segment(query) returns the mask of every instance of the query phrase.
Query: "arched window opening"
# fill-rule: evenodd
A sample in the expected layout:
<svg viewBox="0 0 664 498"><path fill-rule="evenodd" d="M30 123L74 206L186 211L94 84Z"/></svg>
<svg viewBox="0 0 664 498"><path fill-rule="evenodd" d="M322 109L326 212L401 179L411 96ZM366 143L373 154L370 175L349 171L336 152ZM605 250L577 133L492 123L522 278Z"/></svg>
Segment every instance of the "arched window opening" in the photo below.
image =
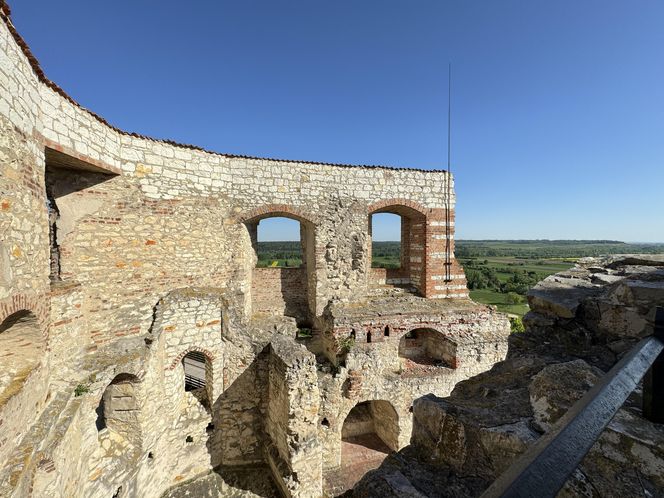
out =
<svg viewBox="0 0 664 498"><path fill-rule="evenodd" d="M349 336L350 336L351 339L355 340L356 338L356 333L355 329L352 329Z"/></svg>
<svg viewBox="0 0 664 498"><path fill-rule="evenodd" d="M13 391L18 387L18 383L24 383L26 378L40 363L44 341L38 321L35 315L27 310L22 310L9 315L0 325L0 395L11 387Z"/></svg>
<svg viewBox="0 0 664 498"><path fill-rule="evenodd" d="M406 367L425 366L456 368L457 345L435 329L416 329L407 333L401 338L399 346L399 355L403 360Z"/></svg>
<svg viewBox="0 0 664 498"><path fill-rule="evenodd" d="M253 312L294 317L299 327L312 327L311 311L315 306L315 230L312 223L299 216L279 212L265 214L245 222L254 252L251 294Z"/></svg>
<svg viewBox="0 0 664 498"><path fill-rule="evenodd" d="M183 357L182 362L184 373L184 390L191 393L205 408L210 408L210 401L209 390L211 383L211 365L208 358L202 352L196 351L190 351Z"/></svg>
<svg viewBox="0 0 664 498"><path fill-rule="evenodd" d="M402 216L390 213L376 213L371 216L370 226L371 226L372 254L371 265L374 268L398 269L402 267L401 251L402 235Z"/></svg>
<svg viewBox="0 0 664 498"><path fill-rule="evenodd" d="M301 234L302 229L299 221L284 217L275 217L259 220L256 224L256 250L257 260L256 267L261 268L300 268L303 264L303 246Z"/></svg>
<svg viewBox="0 0 664 498"><path fill-rule="evenodd" d="M384 331L384 337L389 337L390 335L390 328L389 326L385 326Z"/></svg>
<svg viewBox="0 0 664 498"><path fill-rule="evenodd" d="M96 410L96 427L99 432L107 429L135 443L139 441L140 435L140 426L139 417L140 409L137 397L137 387L139 380L134 374L123 373L116 376L106 388Z"/></svg>
<svg viewBox="0 0 664 498"><path fill-rule="evenodd" d="M397 286L413 292L422 292L425 277L424 266L427 260L424 253L426 217L420 212L410 207L396 204L391 206L383 207L369 213L369 236L370 244L368 250L371 262L370 283L374 286Z"/></svg>
<svg viewBox="0 0 664 498"><path fill-rule="evenodd" d="M397 413L389 401L377 400L360 402L350 411L342 426L341 463L340 473L343 480L351 487L367 472L379 467L388 454L394 451L398 451L399 427Z"/></svg>
<svg viewBox="0 0 664 498"><path fill-rule="evenodd" d="M372 335L371 331L367 331L366 335L367 343L371 343L372 341Z"/></svg>

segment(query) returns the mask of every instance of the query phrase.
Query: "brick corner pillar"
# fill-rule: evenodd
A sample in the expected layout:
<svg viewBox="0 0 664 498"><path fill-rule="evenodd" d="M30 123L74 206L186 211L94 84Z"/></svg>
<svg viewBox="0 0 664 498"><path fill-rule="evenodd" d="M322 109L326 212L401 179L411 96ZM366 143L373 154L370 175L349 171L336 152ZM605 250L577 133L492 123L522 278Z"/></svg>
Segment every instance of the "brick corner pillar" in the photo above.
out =
<svg viewBox="0 0 664 498"><path fill-rule="evenodd" d="M448 216L447 210L443 208L431 209L426 219L425 232L425 260L423 293L426 298L438 299L447 298L465 298L469 296L466 279L463 269L454 256L454 248L455 216L454 209L451 209Z"/></svg>

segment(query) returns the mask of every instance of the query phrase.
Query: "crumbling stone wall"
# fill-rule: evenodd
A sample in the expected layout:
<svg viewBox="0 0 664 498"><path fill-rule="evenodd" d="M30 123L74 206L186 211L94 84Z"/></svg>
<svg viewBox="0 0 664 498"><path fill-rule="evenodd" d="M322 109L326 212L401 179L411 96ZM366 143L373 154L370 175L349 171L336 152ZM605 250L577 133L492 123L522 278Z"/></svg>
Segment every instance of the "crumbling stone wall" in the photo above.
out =
<svg viewBox="0 0 664 498"><path fill-rule="evenodd" d="M252 311L260 313L278 314L295 317L302 322L310 322L310 316L307 295L307 274L305 268L254 268L252 282Z"/></svg>
<svg viewBox="0 0 664 498"><path fill-rule="evenodd" d="M286 496L320 496L322 492L322 479L321 448L318 439L318 416L320 397L317 387L317 379L315 359L304 346L294 347L292 342L281 337L275 337L271 344L271 352L269 362L269 373L268 404L266 429L270 442L267 451L267 458L275 476L279 478L282 490Z"/></svg>
<svg viewBox="0 0 664 498"><path fill-rule="evenodd" d="M501 357L507 321L501 316L468 301L464 275L453 256L454 179L447 172L378 167L361 167L226 155L123 132L74 102L45 75L12 24L5 3L0 13L0 321L19 311L31 314L38 333L24 334L25 341L38 341L38 354L28 373L9 380L0 397L0 463L0 496L158 496L171 487L223 467L267 466L285 494L306 497L320 495L323 470L337 465L342 421L356 402L381 399L395 407L399 428L382 435L401 448L410 434L410 408L413 398L430 391L445 394L456 382ZM409 326L442 326L456 338L458 362L454 373L432 372L408 376L401 372L397 343ZM288 216L302 222L304 268L291 270L255 269L255 223L267 216ZM370 269L370 213L397 212L407 215L402 280L373 278ZM370 306L362 317L350 312L389 283L409 283L417 291L404 306L418 314L423 302L439 302L418 318L385 314L378 324ZM191 350L206 355L207 405L184 388L182 358ZM394 326L390 339L351 347L339 355L338 338L352 326L362 338ZM109 412L112 421L105 430L96 428L101 402L111 404L115 392L132 405L125 421ZM313 325L317 335L304 347L296 341L297 324ZM326 316L334 306L348 306L341 317ZM468 323L452 319L456 313L470 314ZM398 299L385 308L398 309Z"/></svg>

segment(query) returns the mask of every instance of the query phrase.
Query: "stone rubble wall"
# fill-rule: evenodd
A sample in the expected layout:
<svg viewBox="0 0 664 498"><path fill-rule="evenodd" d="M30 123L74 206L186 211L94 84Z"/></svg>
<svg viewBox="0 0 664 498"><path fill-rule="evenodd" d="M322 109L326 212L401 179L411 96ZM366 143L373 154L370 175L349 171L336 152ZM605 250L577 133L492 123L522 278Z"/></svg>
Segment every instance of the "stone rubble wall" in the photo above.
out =
<svg viewBox="0 0 664 498"><path fill-rule="evenodd" d="M49 309L48 294L48 231L45 204L43 164L44 152L32 133L38 119L40 101L37 80L25 58L2 22L0 24L0 130L0 326L11 314L25 310L33 313L39 321L42 339L38 347L43 357L37 367L28 372L20 372L0 395L0 460L11 465L8 455L25 434L47 402L48 395L47 380L50 369L48 355Z"/></svg>
<svg viewBox="0 0 664 498"><path fill-rule="evenodd" d="M291 341L281 337L275 337L271 344L271 351L269 365L268 412L266 430L271 442L277 450L277 458L267 455L276 478L281 481L282 489L286 496L322 496L322 465L320 444L318 440L318 416L320 397L317 386L315 357L303 346L295 347Z"/></svg>

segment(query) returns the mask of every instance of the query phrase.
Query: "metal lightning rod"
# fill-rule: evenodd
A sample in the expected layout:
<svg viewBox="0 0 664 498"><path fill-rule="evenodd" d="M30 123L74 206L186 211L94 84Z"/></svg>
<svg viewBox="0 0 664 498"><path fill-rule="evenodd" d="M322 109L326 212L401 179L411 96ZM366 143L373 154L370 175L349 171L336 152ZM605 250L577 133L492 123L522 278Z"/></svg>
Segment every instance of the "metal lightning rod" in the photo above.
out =
<svg viewBox="0 0 664 498"><path fill-rule="evenodd" d="M451 207L451 61L448 65L448 113L447 148L447 169L448 173L447 180L447 186L446 213L445 217L446 225L446 240L445 263L445 280L450 283L451 279L451 217L450 213Z"/></svg>

